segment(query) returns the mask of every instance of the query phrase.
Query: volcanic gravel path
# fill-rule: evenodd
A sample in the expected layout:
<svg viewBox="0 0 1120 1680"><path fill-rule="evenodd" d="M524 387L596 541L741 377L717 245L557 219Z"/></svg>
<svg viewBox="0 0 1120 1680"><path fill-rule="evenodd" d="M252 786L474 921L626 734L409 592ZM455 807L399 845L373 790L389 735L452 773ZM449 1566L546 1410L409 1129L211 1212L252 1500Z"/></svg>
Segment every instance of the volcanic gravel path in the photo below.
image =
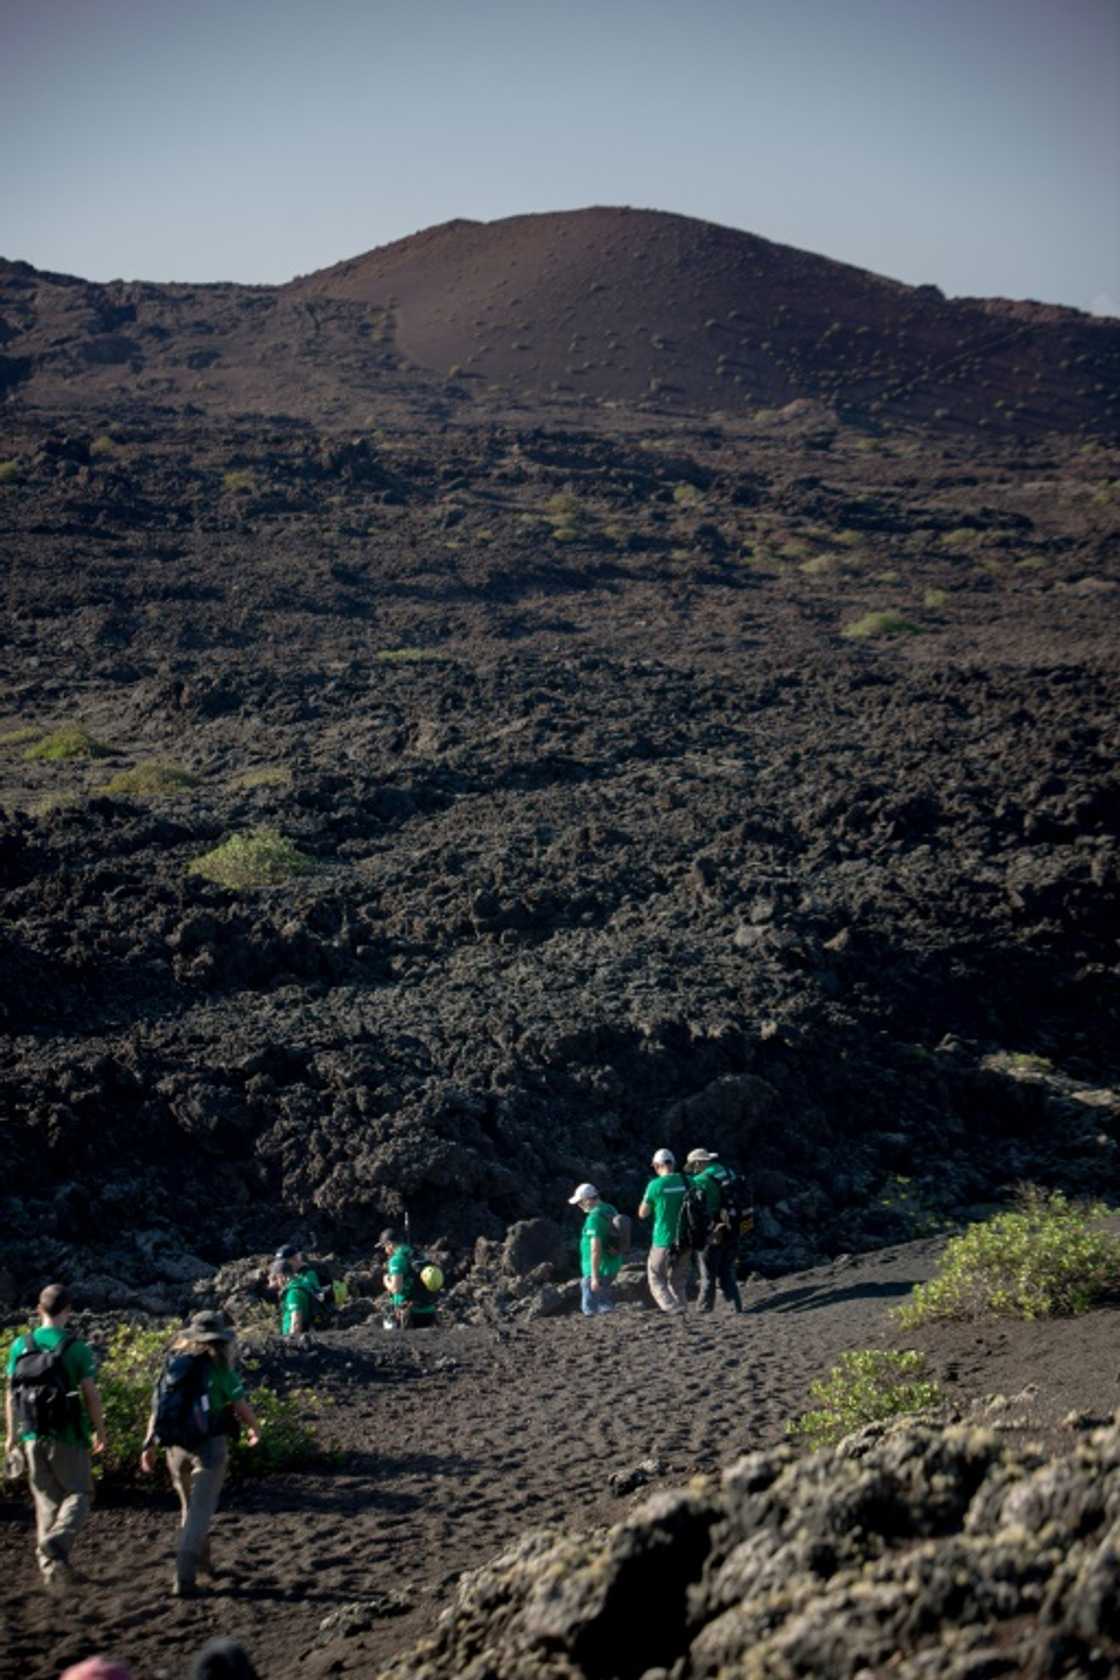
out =
<svg viewBox="0 0 1120 1680"><path fill-rule="evenodd" d="M81 1542L79 1562L90 1578L79 1601L61 1610L38 1592L27 1508L8 1497L0 1505L0 1675L6 1680L49 1680L66 1663L100 1650L129 1659L138 1680L182 1675L191 1652L218 1632L242 1639L267 1680L349 1673L366 1675L431 1629L460 1573L486 1560L528 1527L590 1528L617 1520L655 1485L673 1486L782 1438L786 1420L806 1406L808 1384L847 1349L901 1344L889 1311L931 1272L942 1242L931 1239L745 1287L745 1313L736 1319L720 1302L713 1316L669 1320L643 1306L621 1306L610 1319L573 1318L440 1331L407 1339L389 1338L374 1324L325 1337L317 1353L295 1362L318 1394L321 1435L338 1456L329 1470L228 1487L216 1532L216 1561L231 1572L196 1602L178 1603L169 1596L174 1520L170 1495L138 1495L96 1508ZM1080 1319L1050 1324L944 1328L916 1337L957 1405L1004 1393L1009 1403L984 1408L984 1421L1061 1442L1060 1420L1071 1410L1107 1413L1116 1406L1118 1308L1107 1308ZM609 1479L653 1457L662 1468L639 1492L615 1493Z"/></svg>

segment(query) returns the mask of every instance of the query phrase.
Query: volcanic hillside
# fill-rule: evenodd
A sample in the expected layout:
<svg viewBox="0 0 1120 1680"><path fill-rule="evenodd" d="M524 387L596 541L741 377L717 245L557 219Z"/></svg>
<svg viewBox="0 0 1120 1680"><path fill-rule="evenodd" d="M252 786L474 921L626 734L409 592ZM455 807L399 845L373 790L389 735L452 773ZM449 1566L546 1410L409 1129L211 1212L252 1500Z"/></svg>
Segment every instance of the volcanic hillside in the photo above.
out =
<svg viewBox="0 0 1120 1680"><path fill-rule="evenodd" d="M1115 432L1120 372L1120 325L1057 307L992 300L946 300L934 285L913 287L732 229L653 211L598 208L482 222L455 220L278 287L97 284L0 263L0 382L40 404L87 406L110 395L189 404L213 414L284 412L343 424L365 422L373 403L394 397L431 414L473 401L489 406L544 399L570 405L631 404L740 414L809 398L839 413L885 421L920 421L941 430Z"/></svg>

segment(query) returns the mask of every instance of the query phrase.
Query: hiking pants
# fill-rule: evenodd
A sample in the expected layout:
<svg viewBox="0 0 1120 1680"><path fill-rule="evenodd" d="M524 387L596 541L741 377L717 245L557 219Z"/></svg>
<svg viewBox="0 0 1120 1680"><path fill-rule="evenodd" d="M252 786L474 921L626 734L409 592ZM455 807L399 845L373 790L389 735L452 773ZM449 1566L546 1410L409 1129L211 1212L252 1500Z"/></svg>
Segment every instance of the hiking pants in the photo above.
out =
<svg viewBox="0 0 1120 1680"><path fill-rule="evenodd" d="M194 1586L198 1569L210 1570L209 1529L217 1509L228 1461L228 1438L219 1435L204 1443L199 1452L190 1452L177 1446L167 1449L168 1468L181 1504L181 1528L176 1567L177 1580L181 1585Z"/></svg>
<svg viewBox="0 0 1120 1680"><path fill-rule="evenodd" d="M711 1241L697 1254L699 1273L701 1311L712 1311L717 1283L724 1298L737 1313L743 1311L736 1273L737 1245L727 1234L722 1241Z"/></svg>
<svg viewBox="0 0 1120 1680"><path fill-rule="evenodd" d="M35 1508L37 1541L37 1559L44 1579L50 1579L59 1564L67 1565L72 1545L89 1511L93 1489L90 1455L86 1447L45 1438L25 1443L29 1483Z"/></svg>
<svg viewBox="0 0 1120 1680"><path fill-rule="evenodd" d="M581 1310L584 1315L591 1316L612 1310L614 1304L611 1284L612 1280L600 1276L600 1288L594 1291L590 1288L591 1280L589 1276L583 1276L581 1280Z"/></svg>
<svg viewBox="0 0 1120 1680"><path fill-rule="evenodd" d="M686 1310L686 1289L691 1256L687 1249L675 1254L671 1248L651 1245L647 1266L647 1279L655 1304L666 1313L678 1313Z"/></svg>

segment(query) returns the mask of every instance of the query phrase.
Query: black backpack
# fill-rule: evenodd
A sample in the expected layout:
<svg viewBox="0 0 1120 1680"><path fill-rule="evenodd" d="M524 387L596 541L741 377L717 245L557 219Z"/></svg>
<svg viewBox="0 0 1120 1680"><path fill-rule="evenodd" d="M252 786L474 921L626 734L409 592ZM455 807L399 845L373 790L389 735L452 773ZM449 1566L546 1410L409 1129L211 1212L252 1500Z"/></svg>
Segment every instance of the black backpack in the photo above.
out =
<svg viewBox="0 0 1120 1680"><path fill-rule="evenodd" d="M197 1451L212 1435L209 1394L209 1384L212 1363L209 1354L169 1353L155 1389L153 1398L154 1420L152 1440L162 1447L176 1446L192 1452Z"/></svg>
<svg viewBox="0 0 1120 1680"><path fill-rule="evenodd" d="M681 1208L674 1251L681 1252L686 1250L697 1251L704 1248L709 1238L711 1225L706 1196L701 1188L694 1183L688 1182Z"/></svg>
<svg viewBox="0 0 1120 1680"><path fill-rule="evenodd" d="M319 1281L318 1290L307 1290L311 1304L310 1320L311 1324L320 1328L328 1328L332 1323L336 1313L336 1304L333 1279L330 1274L316 1267L315 1271Z"/></svg>
<svg viewBox="0 0 1120 1680"><path fill-rule="evenodd" d="M738 1174L731 1173L729 1177L720 1182L721 1198L719 1218L728 1228L732 1237L737 1240L739 1236L748 1234L753 1228L754 1221L753 1202L748 1195L745 1182Z"/></svg>
<svg viewBox="0 0 1120 1680"><path fill-rule="evenodd" d="M632 1242L632 1224L630 1216L615 1211L611 1218L611 1232L606 1240L605 1247L608 1254L618 1257L624 1256L629 1253Z"/></svg>
<svg viewBox="0 0 1120 1680"><path fill-rule="evenodd" d="M64 1361L67 1352L77 1339L73 1334L66 1334L57 1346L48 1350L35 1343L33 1331L28 1337L24 1351L17 1358L10 1381L14 1420L20 1433L32 1433L38 1436L57 1436L67 1429L81 1427L81 1406L78 1391L71 1388Z"/></svg>

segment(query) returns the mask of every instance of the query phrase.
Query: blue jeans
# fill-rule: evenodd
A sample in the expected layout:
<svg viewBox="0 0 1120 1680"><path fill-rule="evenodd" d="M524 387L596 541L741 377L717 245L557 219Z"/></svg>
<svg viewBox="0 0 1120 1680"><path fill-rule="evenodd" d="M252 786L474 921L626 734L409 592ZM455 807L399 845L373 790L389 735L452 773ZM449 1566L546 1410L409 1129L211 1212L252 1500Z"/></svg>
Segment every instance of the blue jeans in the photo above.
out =
<svg viewBox="0 0 1120 1680"><path fill-rule="evenodd" d="M611 1310L614 1305L609 1281L600 1277L598 1290L592 1292L590 1276L583 1276L581 1280L581 1310L584 1315L592 1316L600 1312Z"/></svg>

